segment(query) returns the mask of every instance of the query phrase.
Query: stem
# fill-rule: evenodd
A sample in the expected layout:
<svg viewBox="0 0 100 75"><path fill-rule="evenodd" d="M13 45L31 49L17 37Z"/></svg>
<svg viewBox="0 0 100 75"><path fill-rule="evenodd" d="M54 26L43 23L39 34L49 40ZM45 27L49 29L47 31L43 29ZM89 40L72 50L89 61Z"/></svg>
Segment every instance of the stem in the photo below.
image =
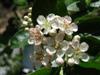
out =
<svg viewBox="0 0 100 75"><path fill-rule="evenodd" d="M61 75L63 75L63 67L61 67L60 74Z"/></svg>

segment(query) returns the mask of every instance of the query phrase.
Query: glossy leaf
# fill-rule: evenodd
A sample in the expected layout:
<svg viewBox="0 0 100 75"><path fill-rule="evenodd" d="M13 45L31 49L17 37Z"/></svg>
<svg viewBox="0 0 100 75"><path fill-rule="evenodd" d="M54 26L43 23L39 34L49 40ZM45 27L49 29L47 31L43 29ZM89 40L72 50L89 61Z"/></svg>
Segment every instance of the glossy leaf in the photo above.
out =
<svg viewBox="0 0 100 75"><path fill-rule="evenodd" d="M55 13L59 15L64 16L67 14L67 8L66 10L65 0L57 0L56 6L55 4L56 9L54 9Z"/></svg>
<svg viewBox="0 0 100 75"><path fill-rule="evenodd" d="M77 3L79 3L79 1L75 1L77 2L74 2L71 4L67 6L67 10L71 12L71 11L74 12L79 12L80 10L78 6L77 7Z"/></svg>
<svg viewBox="0 0 100 75"><path fill-rule="evenodd" d="M79 28L78 33L89 33L95 35L99 35L100 33L99 34L100 30L99 27L100 29L100 16L99 15L100 9L97 9L87 14L82 16L75 19L75 21L77 24Z"/></svg>
<svg viewBox="0 0 100 75"><path fill-rule="evenodd" d="M93 55L89 62L86 63L82 62L80 64L81 67L90 68L92 68L100 70L100 37L99 36L95 36L87 34L85 35L83 35L81 40L85 40L89 45L90 47L88 52L91 56L91 52L92 54L95 53L95 55Z"/></svg>
<svg viewBox="0 0 100 75"><path fill-rule="evenodd" d="M12 1L16 4L14 5L21 6L27 6L27 0L14 0Z"/></svg>
<svg viewBox="0 0 100 75"><path fill-rule="evenodd" d="M32 73L26 74L29 75L59 75L60 67L54 68L48 67L50 68L43 67L45 68L42 68Z"/></svg>
<svg viewBox="0 0 100 75"><path fill-rule="evenodd" d="M90 4L91 7L95 7L99 8L100 6L100 0L95 2L94 2Z"/></svg>
<svg viewBox="0 0 100 75"><path fill-rule="evenodd" d="M41 68L41 69L36 71L36 72L28 74L26 75L50 75L51 69L47 68Z"/></svg>
<svg viewBox="0 0 100 75"><path fill-rule="evenodd" d="M88 68L92 68L100 70L100 57L98 57L98 61L94 60L90 60L89 62L85 63L81 62L80 65L82 67Z"/></svg>
<svg viewBox="0 0 100 75"><path fill-rule="evenodd" d="M15 34L10 41L10 44L12 48L22 48L26 45L27 45L28 36L29 36L28 32L26 31L21 30Z"/></svg>

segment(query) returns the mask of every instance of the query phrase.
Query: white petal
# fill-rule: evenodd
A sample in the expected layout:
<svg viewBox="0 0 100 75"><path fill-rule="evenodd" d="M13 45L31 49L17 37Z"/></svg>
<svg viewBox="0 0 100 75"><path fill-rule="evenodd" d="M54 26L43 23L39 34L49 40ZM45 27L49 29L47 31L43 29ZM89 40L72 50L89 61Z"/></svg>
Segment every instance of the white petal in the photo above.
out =
<svg viewBox="0 0 100 75"><path fill-rule="evenodd" d="M48 37L47 40L47 45L50 46L54 46L55 44L54 38L50 37Z"/></svg>
<svg viewBox="0 0 100 75"><path fill-rule="evenodd" d="M67 56L70 57L73 55L74 51L72 48L69 48L66 52Z"/></svg>
<svg viewBox="0 0 100 75"><path fill-rule="evenodd" d="M60 32L56 35L55 40L58 42L62 42L63 38L64 40L65 33L61 31L58 31Z"/></svg>
<svg viewBox="0 0 100 75"><path fill-rule="evenodd" d="M64 18L66 23L69 24L73 21L72 20L70 16L65 16Z"/></svg>
<svg viewBox="0 0 100 75"><path fill-rule="evenodd" d="M58 67L59 66L56 62L55 60L51 62L53 68L54 67Z"/></svg>
<svg viewBox="0 0 100 75"><path fill-rule="evenodd" d="M26 21L29 17L28 16L24 16L24 18Z"/></svg>
<svg viewBox="0 0 100 75"><path fill-rule="evenodd" d="M37 21L39 25L40 23L40 25L44 24L44 23L46 20L44 16L40 15L39 17L38 15Z"/></svg>
<svg viewBox="0 0 100 75"><path fill-rule="evenodd" d="M45 61L41 61L42 65L47 66L47 63Z"/></svg>
<svg viewBox="0 0 100 75"><path fill-rule="evenodd" d="M46 48L46 52L50 55L52 56L55 52L56 54L56 50L50 47L51 48Z"/></svg>
<svg viewBox="0 0 100 75"><path fill-rule="evenodd" d="M80 45L80 49L82 52L86 52L88 50L89 46L86 42L82 42Z"/></svg>
<svg viewBox="0 0 100 75"><path fill-rule="evenodd" d="M79 48L80 42L80 36L79 35L75 35L73 38L72 43L72 47L75 48Z"/></svg>
<svg viewBox="0 0 100 75"><path fill-rule="evenodd" d="M47 20L50 21L54 19L55 18L55 14L52 13L47 16Z"/></svg>
<svg viewBox="0 0 100 75"><path fill-rule="evenodd" d="M25 69L24 67L23 72L28 73L29 73L30 69L26 68Z"/></svg>
<svg viewBox="0 0 100 75"><path fill-rule="evenodd" d="M34 44L34 40L32 40L28 39L28 44L31 44L29 45Z"/></svg>
<svg viewBox="0 0 100 75"><path fill-rule="evenodd" d="M60 50L59 50L56 52L58 58L59 57L63 57L65 53L64 51Z"/></svg>
<svg viewBox="0 0 100 75"><path fill-rule="evenodd" d="M64 62L63 58L61 57L57 57L56 62L59 64L63 64Z"/></svg>
<svg viewBox="0 0 100 75"><path fill-rule="evenodd" d="M56 29L51 29L49 33L51 33L52 34L57 32Z"/></svg>
<svg viewBox="0 0 100 75"><path fill-rule="evenodd" d="M80 40L80 36L79 35L75 35L73 39L74 40Z"/></svg>
<svg viewBox="0 0 100 75"><path fill-rule="evenodd" d="M75 64L79 64L80 60L79 62L79 58L74 58L74 62Z"/></svg>
<svg viewBox="0 0 100 75"><path fill-rule="evenodd" d="M75 49L79 48L80 42L79 44L79 40L72 40L72 47Z"/></svg>
<svg viewBox="0 0 100 75"><path fill-rule="evenodd" d="M81 57L81 60L84 62L88 62L90 58L86 53L83 53Z"/></svg>
<svg viewBox="0 0 100 75"><path fill-rule="evenodd" d="M49 32L49 30L45 30L44 29L43 34L46 34L46 36Z"/></svg>
<svg viewBox="0 0 100 75"><path fill-rule="evenodd" d="M42 59L44 60L40 62L45 66L47 66L49 62L49 60L48 56L46 56Z"/></svg>
<svg viewBox="0 0 100 75"><path fill-rule="evenodd" d="M58 23L61 24L63 24L63 20L64 21L62 17L58 16L57 15L57 19L56 17Z"/></svg>
<svg viewBox="0 0 100 75"><path fill-rule="evenodd" d="M36 45L40 45L42 43L41 40L38 40L33 43Z"/></svg>
<svg viewBox="0 0 100 75"><path fill-rule="evenodd" d="M74 63L74 59L73 58L69 58L68 61L67 61L69 65L73 65Z"/></svg>
<svg viewBox="0 0 100 75"><path fill-rule="evenodd" d="M73 31L69 29L66 29L65 32L67 35L72 35L73 33Z"/></svg>
<svg viewBox="0 0 100 75"><path fill-rule="evenodd" d="M32 7L28 7L30 8L27 10L32 11Z"/></svg>
<svg viewBox="0 0 100 75"><path fill-rule="evenodd" d="M60 44L62 45L62 49L63 51L67 51L69 47L69 43L65 40Z"/></svg>
<svg viewBox="0 0 100 75"><path fill-rule="evenodd" d="M69 28L75 32L79 31L78 30L78 26L74 23L72 23L71 26L71 28Z"/></svg>
<svg viewBox="0 0 100 75"><path fill-rule="evenodd" d="M57 19L54 19L54 20L50 22L52 27L52 28L57 29L59 28L59 21L58 23Z"/></svg>
<svg viewBox="0 0 100 75"><path fill-rule="evenodd" d="M42 29L40 25L36 25L35 27L39 29Z"/></svg>

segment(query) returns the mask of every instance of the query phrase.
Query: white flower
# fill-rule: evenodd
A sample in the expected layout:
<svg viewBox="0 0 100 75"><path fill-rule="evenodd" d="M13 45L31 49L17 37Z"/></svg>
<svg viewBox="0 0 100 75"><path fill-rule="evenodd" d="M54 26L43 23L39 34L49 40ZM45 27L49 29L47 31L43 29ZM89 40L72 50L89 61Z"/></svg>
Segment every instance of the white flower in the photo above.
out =
<svg viewBox="0 0 100 75"><path fill-rule="evenodd" d="M72 20L71 17L67 16L63 17L62 18L63 22L64 23L60 24L59 29L63 31L68 35L72 35L74 31L75 32L78 31L78 27L75 23L71 23Z"/></svg>
<svg viewBox="0 0 100 75"><path fill-rule="evenodd" d="M69 61L73 59L74 60L74 64L79 64L79 59L80 59L84 62L88 62L90 57L85 53L88 49L89 47L87 43L85 42L80 43L80 39L78 38L80 38L77 34L73 39L71 43L70 44L69 50L66 51L70 51L68 54L72 53L71 54L70 58L71 57L72 58L67 60ZM66 52L66 53L67 53L67 52Z"/></svg>
<svg viewBox="0 0 100 75"><path fill-rule="evenodd" d="M54 18L55 15L53 14L49 14L46 19L43 15L38 16L37 21L41 29L44 29L43 33L44 31L44 34L48 34L51 30L51 25L50 21Z"/></svg>
<svg viewBox="0 0 100 75"><path fill-rule="evenodd" d="M31 28L29 29L30 39L28 41L29 45L30 44L40 45L42 42L42 35L41 31L37 28Z"/></svg>

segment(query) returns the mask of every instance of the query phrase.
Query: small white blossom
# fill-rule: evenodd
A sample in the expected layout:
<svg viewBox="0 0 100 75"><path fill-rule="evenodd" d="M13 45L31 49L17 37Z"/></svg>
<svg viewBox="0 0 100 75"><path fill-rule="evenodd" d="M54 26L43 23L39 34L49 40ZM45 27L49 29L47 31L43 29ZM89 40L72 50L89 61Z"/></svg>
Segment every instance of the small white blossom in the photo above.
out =
<svg viewBox="0 0 100 75"><path fill-rule="evenodd" d="M74 31L75 32L78 31L78 27L75 23L71 23L72 19L71 21L71 17L66 16L61 19L63 19L63 23L61 25L60 23L60 28L59 26L60 30L64 31L67 35L72 35Z"/></svg>
<svg viewBox="0 0 100 75"><path fill-rule="evenodd" d="M89 60L89 56L85 53L88 49L89 47L87 43L86 42L82 42L80 45L80 42L79 37L75 36L70 44L70 46L69 50L66 51L72 51L70 52L71 54L70 58L71 57L70 61L71 60L73 59L74 60L74 64L79 64L79 59L80 59L85 62L88 62Z"/></svg>
<svg viewBox="0 0 100 75"><path fill-rule="evenodd" d="M30 44L40 45L42 42L42 36L41 31L37 28L30 28L29 31L30 35L30 39L28 41L29 45Z"/></svg>
<svg viewBox="0 0 100 75"><path fill-rule="evenodd" d="M46 19L43 15L38 16L37 21L41 29L44 29L44 34L49 34L47 33L51 32L52 28L52 24L51 26L52 21L55 17L55 14L49 14Z"/></svg>

